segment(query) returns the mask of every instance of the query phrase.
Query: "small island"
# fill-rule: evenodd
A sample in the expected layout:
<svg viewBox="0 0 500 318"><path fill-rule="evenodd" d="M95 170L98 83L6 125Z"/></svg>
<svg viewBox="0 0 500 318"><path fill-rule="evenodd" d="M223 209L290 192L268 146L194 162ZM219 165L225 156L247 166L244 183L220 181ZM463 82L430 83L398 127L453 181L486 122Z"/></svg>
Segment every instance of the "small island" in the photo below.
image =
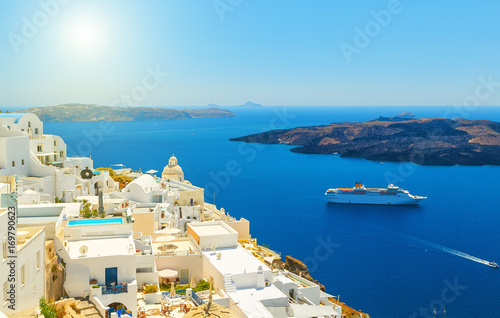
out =
<svg viewBox="0 0 500 318"><path fill-rule="evenodd" d="M353 122L334 123L327 125L275 130L231 139L231 141L243 141L249 143L278 144L286 144L297 146L291 149L292 152L311 154L337 154L343 157L363 158L369 160L397 162L411 162L422 165L436 165L440 166L463 165L500 165L500 123L487 120L479 120L436 118L430 118L416 119L412 113L405 113L394 117L380 117L374 120L359 123Z"/></svg>
<svg viewBox="0 0 500 318"><path fill-rule="evenodd" d="M175 109L155 107L119 107L83 104L67 104L61 105L42 107L37 107L16 111L13 113L35 113L43 122L73 122L96 121L139 121L162 120L197 118L209 118L236 117L235 113L231 111L214 107L204 108L186 108L181 110Z"/></svg>

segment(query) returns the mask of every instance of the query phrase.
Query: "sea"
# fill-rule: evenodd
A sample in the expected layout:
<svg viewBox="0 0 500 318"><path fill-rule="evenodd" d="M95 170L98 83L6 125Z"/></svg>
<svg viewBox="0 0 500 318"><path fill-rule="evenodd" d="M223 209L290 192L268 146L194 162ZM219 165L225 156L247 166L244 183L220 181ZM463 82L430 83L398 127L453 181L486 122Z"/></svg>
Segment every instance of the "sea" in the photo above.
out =
<svg viewBox="0 0 500 318"><path fill-rule="evenodd" d="M177 157L188 181L205 188L205 200L224 208L232 217L250 219L252 236L263 244L280 253L283 259L288 255L301 260L307 265L313 278L324 284L327 292L356 309L369 313L372 318L431 317L443 317L446 308L446 317L500 317L500 270L486 265L487 260L500 262L500 166L422 166L410 163L393 163L341 157L335 154L315 155L292 153L288 144L264 145L230 141L228 139L269 130L343 122L360 122L384 116L394 116L402 112L413 112L418 118L435 117L500 120L500 107L464 107L459 105L436 107L419 106L409 107L390 106L342 107L296 106L292 107L228 108L238 114L232 118L206 118L160 121L45 123L44 133L61 135L67 144L69 156L91 156L95 167L108 167L118 164L144 172L153 169L161 172L172 153ZM336 205L327 203L323 194L329 188L350 187L359 181L368 187L383 187L393 183L417 195L427 195L428 199L419 206L372 206Z"/></svg>

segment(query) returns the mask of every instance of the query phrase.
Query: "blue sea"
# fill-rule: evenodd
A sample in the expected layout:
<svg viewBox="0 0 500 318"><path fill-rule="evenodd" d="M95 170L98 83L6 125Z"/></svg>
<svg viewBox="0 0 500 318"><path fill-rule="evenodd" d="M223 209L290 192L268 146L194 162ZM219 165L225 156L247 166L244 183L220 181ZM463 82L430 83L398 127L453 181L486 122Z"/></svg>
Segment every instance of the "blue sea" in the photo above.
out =
<svg viewBox="0 0 500 318"><path fill-rule="evenodd" d="M238 115L233 118L132 122L45 123L45 132L62 136L67 143L69 155L92 155L95 167L117 164L144 171L151 169L162 171L172 153L177 157L187 179L196 185L205 187L206 201L215 203L236 218L243 217L251 221L251 232L260 244L266 244L275 250L302 260L309 266L311 275L325 285L328 293L340 297L341 301L370 314L374 318L432 317L435 307L440 318L446 305L447 317L500 317L500 271L478 262L476 258L500 262L500 166L467 166L437 167L342 158L336 155L310 155L291 153L289 145L265 145L230 142L230 138L268 130L346 121L364 121L411 111L418 117L457 117L500 121L500 107L485 107L469 109L457 107L311 107L267 107L254 109L232 108ZM356 181L371 187L383 187L392 182L416 195L428 195L428 200L418 207L374 206L348 206L327 204L323 196L326 188L353 186Z"/></svg>

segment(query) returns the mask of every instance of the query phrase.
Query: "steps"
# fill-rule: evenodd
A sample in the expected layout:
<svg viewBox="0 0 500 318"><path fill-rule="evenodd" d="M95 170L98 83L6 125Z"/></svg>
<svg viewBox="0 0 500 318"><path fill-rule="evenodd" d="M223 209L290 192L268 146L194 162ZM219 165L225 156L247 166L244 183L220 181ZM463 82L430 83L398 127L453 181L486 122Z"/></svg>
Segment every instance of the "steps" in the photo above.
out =
<svg viewBox="0 0 500 318"><path fill-rule="evenodd" d="M95 307L95 305L91 302L87 300L82 298L83 299L77 299L76 301L77 305L77 309L79 309L81 313L81 314L85 316L85 318L104 318Z"/></svg>
<svg viewBox="0 0 500 318"><path fill-rule="evenodd" d="M235 292L237 291L236 287L233 281L232 282L232 278L231 274L225 274L224 277L224 284L226 293Z"/></svg>

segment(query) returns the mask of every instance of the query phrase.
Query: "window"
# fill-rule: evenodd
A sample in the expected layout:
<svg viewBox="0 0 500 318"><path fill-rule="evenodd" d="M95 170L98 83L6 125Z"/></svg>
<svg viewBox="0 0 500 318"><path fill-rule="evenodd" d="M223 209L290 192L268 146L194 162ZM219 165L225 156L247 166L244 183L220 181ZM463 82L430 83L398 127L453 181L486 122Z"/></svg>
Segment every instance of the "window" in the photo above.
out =
<svg viewBox="0 0 500 318"><path fill-rule="evenodd" d="M64 156L64 151L60 151L60 157L63 158Z"/></svg>
<svg viewBox="0 0 500 318"><path fill-rule="evenodd" d="M58 141L54 140L54 146L57 146L57 142Z"/></svg>
<svg viewBox="0 0 500 318"><path fill-rule="evenodd" d="M21 268L20 273L21 278L20 276L21 285L22 287L25 283L25 265L24 264Z"/></svg>
<svg viewBox="0 0 500 318"><path fill-rule="evenodd" d="M31 123L32 122L28 121L28 127L31 127Z"/></svg>
<svg viewBox="0 0 500 318"><path fill-rule="evenodd" d="M15 161L12 161L12 167L15 167Z"/></svg>
<svg viewBox="0 0 500 318"><path fill-rule="evenodd" d="M37 147L37 152L42 152L43 150L43 145L42 144L38 144Z"/></svg>
<svg viewBox="0 0 500 318"><path fill-rule="evenodd" d="M22 129L20 130L24 132L26 130Z"/></svg>
<svg viewBox="0 0 500 318"><path fill-rule="evenodd" d="M36 269L39 270L40 268L40 252L39 250L36 254Z"/></svg>
<svg viewBox="0 0 500 318"><path fill-rule="evenodd" d="M35 128L35 134L38 134L38 130L39 132L38 128Z"/></svg>
<svg viewBox="0 0 500 318"><path fill-rule="evenodd" d="M22 165L25 165L25 162L23 158L22 161Z"/></svg>
<svg viewBox="0 0 500 318"><path fill-rule="evenodd" d="M4 298L3 296L4 302L8 301L9 298L8 293L8 284L6 281L3 285L3 292Z"/></svg>

